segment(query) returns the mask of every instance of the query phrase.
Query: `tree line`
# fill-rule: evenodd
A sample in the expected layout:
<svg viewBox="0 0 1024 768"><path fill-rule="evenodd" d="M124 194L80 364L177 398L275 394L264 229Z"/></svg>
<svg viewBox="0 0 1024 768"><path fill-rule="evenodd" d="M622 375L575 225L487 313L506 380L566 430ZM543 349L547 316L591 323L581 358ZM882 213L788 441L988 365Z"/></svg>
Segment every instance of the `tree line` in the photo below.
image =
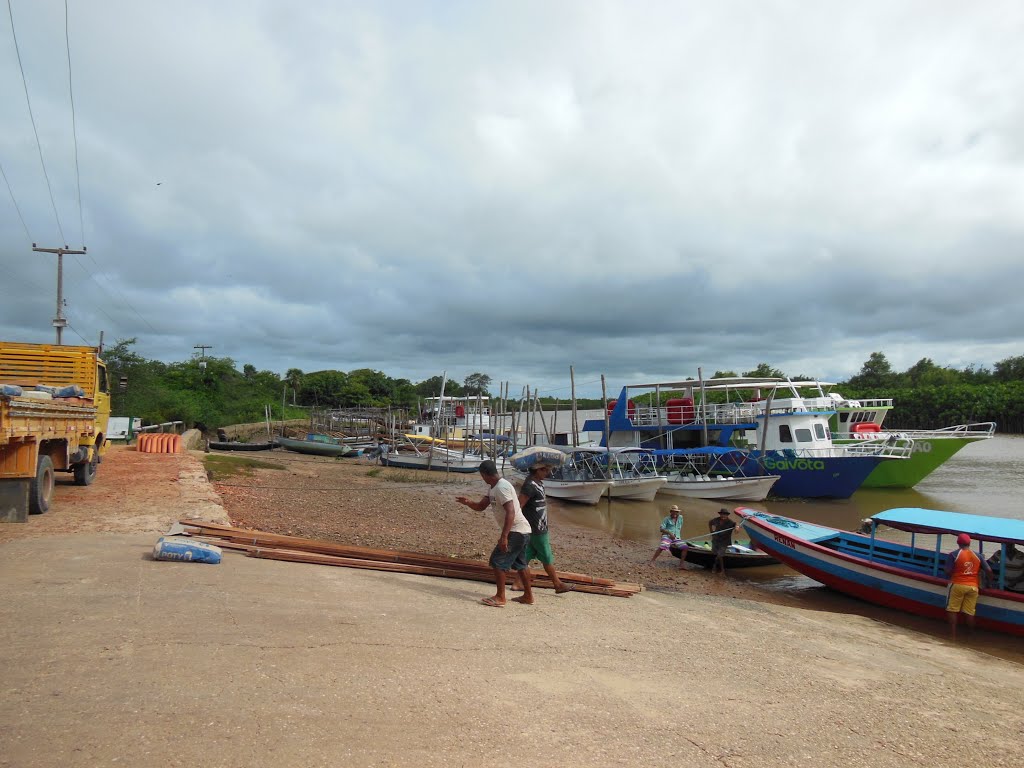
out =
<svg viewBox="0 0 1024 768"><path fill-rule="evenodd" d="M310 407L327 408L388 407L415 409L426 398L440 394L442 377L437 375L416 383L371 369L313 371L290 368L283 376L245 363L240 370L231 358L205 357L170 363L146 359L134 351L135 338L121 339L103 352L113 384L112 401L113 414L142 417L148 424L176 420L205 429L263 420L265 406L271 405L275 418L303 418ZM847 399L892 398L895 406L887 417L886 425L898 429L933 428L965 423L995 421L1000 432L1024 433L1024 356L1011 357L995 363L992 369L971 366L961 369L940 366L925 357L903 372L895 371L883 352L873 352L858 373L836 387ZM445 381L445 394L458 397L491 396L492 377L475 371L462 379ZM752 376L786 378L786 372L764 362L746 372L716 371L714 377ZM601 399L578 398L579 409L602 408ZM115 385L125 376L129 384L123 392ZM811 380L810 375L789 375L792 380ZM549 409L555 400L547 396L540 400Z"/></svg>

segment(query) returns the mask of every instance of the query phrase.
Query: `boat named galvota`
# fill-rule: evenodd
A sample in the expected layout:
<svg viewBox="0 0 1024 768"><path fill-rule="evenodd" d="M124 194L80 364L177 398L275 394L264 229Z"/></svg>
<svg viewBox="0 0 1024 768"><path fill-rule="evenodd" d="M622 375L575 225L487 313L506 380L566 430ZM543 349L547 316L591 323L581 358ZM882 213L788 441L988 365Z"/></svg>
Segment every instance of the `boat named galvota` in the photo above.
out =
<svg viewBox="0 0 1024 768"><path fill-rule="evenodd" d="M772 496L804 498L849 498L881 462L905 460L912 452L913 440L895 436L838 447L832 442L828 419L835 413L833 399L825 397L803 398L789 379L738 377L626 385L617 399L609 402L607 435L604 420L589 420L583 430L602 434L602 445L655 449L666 465L671 466L673 451L680 450L680 459L692 464L694 448L718 447L731 449L720 457L732 462L731 474L742 476L775 475L779 477L771 491Z"/></svg>

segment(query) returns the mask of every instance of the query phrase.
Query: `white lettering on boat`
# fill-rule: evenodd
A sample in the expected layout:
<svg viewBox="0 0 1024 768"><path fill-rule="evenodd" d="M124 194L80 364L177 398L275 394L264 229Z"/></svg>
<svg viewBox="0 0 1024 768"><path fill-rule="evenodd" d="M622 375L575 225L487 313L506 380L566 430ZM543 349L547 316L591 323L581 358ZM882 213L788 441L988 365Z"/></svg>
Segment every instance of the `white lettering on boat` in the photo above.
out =
<svg viewBox="0 0 1024 768"><path fill-rule="evenodd" d="M825 462L821 460L799 459L778 459L766 458L763 465L770 470L821 471L825 469Z"/></svg>
<svg viewBox="0 0 1024 768"><path fill-rule="evenodd" d="M796 549L796 542L787 537L777 533L773 535L776 542L791 548Z"/></svg>

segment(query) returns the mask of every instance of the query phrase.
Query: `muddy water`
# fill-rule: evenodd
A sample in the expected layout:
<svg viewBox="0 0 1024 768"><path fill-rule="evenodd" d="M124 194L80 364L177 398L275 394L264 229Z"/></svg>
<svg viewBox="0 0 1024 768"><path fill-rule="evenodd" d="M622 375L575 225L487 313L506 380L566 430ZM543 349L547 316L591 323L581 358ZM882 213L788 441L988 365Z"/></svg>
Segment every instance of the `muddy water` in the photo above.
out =
<svg viewBox="0 0 1024 768"><path fill-rule="evenodd" d="M863 518L893 507L918 507L1024 519L1024 436L1000 436L968 445L912 490L862 489L847 500L783 500L760 503L720 502L659 496L654 503L618 501L604 502L594 507L550 501L553 521L563 520L608 531L618 537L650 543L652 551L657 544L659 523L674 502L682 508L684 516L683 538L707 534L707 523L723 505L730 508L741 505L846 530L855 530ZM784 591L797 597L806 608L862 615L939 635L944 629L936 622L873 606L834 592L782 565L731 573L731 577L751 582L766 590ZM986 650L1024 664L1024 642L980 632Z"/></svg>

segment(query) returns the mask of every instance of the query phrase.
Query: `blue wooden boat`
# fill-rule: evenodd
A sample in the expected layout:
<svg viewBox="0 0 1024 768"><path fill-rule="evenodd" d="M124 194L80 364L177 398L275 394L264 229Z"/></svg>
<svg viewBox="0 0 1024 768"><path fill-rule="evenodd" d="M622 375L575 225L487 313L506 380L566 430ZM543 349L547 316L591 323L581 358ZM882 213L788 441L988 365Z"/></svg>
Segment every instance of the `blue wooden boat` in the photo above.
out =
<svg viewBox="0 0 1024 768"><path fill-rule="evenodd" d="M1024 521L916 508L898 508L879 513L870 518L870 534L852 533L741 507L734 510L743 520L742 524L756 547L803 574L836 590L873 603L932 618L946 619L947 582L943 569L946 551L955 549L955 534L966 533L980 545L976 552L984 559L1002 550L1001 561L1006 560L1006 544L1024 545ZM976 618L978 627L1024 636L1024 593L1006 590L1006 572L1000 569L993 584L981 587ZM912 533L910 545L881 539L876 535L879 524ZM934 545L918 546L917 534L935 535Z"/></svg>

